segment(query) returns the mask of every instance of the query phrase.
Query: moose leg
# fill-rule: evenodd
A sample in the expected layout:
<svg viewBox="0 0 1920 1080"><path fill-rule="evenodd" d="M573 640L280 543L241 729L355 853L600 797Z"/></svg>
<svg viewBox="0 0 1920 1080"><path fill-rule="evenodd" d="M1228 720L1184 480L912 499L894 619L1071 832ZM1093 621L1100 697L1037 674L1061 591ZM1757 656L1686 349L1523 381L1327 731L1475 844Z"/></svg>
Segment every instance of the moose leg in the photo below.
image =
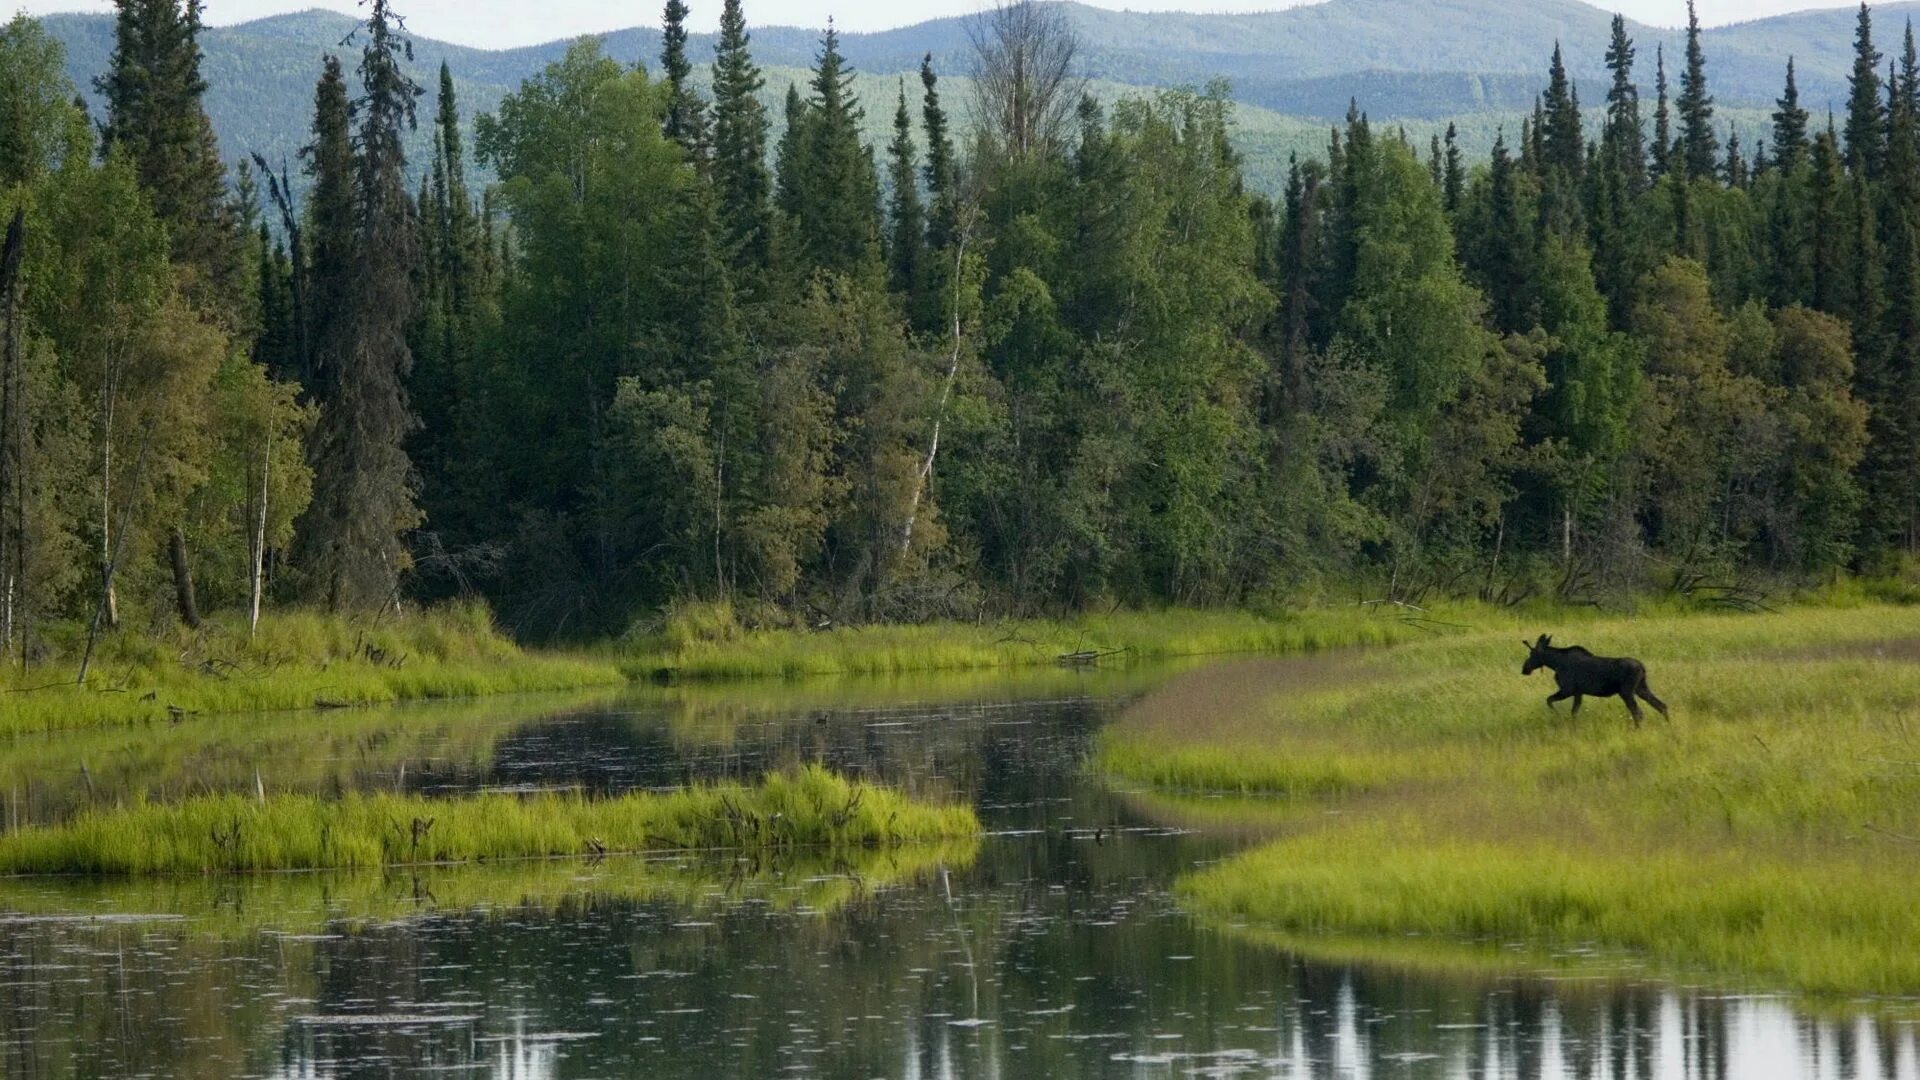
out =
<svg viewBox="0 0 1920 1080"><path fill-rule="evenodd" d="M1637 695L1657 710L1664 719L1671 719L1667 706L1651 692L1646 683L1642 681L1637 690Z"/></svg>
<svg viewBox="0 0 1920 1080"><path fill-rule="evenodd" d="M1619 695L1629 710L1635 727L1639 728L1643 721L1643 713L1634 695L1630 690Z"/></svg>
<svg viewBox="0 0 1920 1080"><path fill-rule="evenodd" d="M1547 706L1552 712L1556 703L1576 696L1571 691L1562 690L1547 698Z"/></svg>
<svg viewBox="0 0 1920 1080"><path fill-rule="evenodd" d="M1573 698L1572 715L1577 717L1580 713L1584 699L1583 695L1575 694Z"/></svg>

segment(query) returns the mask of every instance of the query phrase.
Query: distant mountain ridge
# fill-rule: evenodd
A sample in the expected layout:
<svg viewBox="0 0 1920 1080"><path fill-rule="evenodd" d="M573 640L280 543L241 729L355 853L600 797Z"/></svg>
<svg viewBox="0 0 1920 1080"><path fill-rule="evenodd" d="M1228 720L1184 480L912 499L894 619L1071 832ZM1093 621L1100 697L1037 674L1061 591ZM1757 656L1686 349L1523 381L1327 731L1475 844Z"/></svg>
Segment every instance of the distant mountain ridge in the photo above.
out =
<svg viewBox="0 0 1920 1080"><path fill-rule="evenodd" d="M1587 105L1598 105L1608 82L1603 65L1611 15L1579 0L1332 0L1260 14L1124 13L1061 0L1083 39L1083 69L1107 91L1207 83L1224 77L1239 103L1300 121L1302 131L1339 119L1352 99L1376 118L1414 122L1477 117L1487 120L1528 109L1542 85L1553 44L1561 43ZM322 54L342 51L356 21L337 12L312 10L207 30L203 37L209 108L230 160L255 150L286 157L303 141ZM1856 12L1838 8L1781 16L1706 31L1710 86L1722 105L1751 112L1772 107L1790 54L1795 56L1803 99L1814 112L1844 103ZM504 95L565 52L565 40L493 52L416 36L416 77L430 88L441 60L449 62L468 115L493 109ZM841 34L842 48L858 72L888 80L916 69L924 53L949 77L964 75L970 50L966 18L945 18L883 32ZM53 15L43 21L67 47L73 81L89 94L112 49L111 15ZM770 102L813 61L819 31L788 26L753 29L755 58L768 69ZM1656 47L1665 47L1677 79L1681 32L1629 23L1639 51L1638 75L1644 98L1651 99ZM610 56L656 65L660 35L649 27L601 35ZM1892 53L1903 22L1920 12L1920 0L1875 7L1882 51ZM710 57L713 35L693 35L694 57Z"/></svg>

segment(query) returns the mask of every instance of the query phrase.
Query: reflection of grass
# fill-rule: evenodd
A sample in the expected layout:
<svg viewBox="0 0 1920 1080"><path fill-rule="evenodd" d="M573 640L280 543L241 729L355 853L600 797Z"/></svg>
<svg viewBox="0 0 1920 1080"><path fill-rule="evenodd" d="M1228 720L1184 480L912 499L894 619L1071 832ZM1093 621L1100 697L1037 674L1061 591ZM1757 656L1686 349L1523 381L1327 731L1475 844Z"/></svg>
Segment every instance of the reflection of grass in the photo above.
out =
<svg viewBox="0 0 1920 1080"><path fill-rule="evenodd" d="M0 872L118 874L380 867L421 863L582 855L588 852L726 848L760 852L806 847L838 849L973 836L980 828L970 808L918 804L886 788L845 780L815 766L767 776L759 785L712 784L666 793L638 793L603 799L550 794L525 798L493 794L440 799L354 793L333 801L291 794L257 802L236 795L193 798L175 805L142 804L119 810L89 811L60 826L31 827L0 839Z"/></svg>
<svg viewBox="0 0 1920 1080"><path fill-rule="evenodd" d="M357 706L397 701L557 690L617 684L624 680L612 665L585 659L524 652L500 634L483 607L458 605L402 616L360 621L296 611L263 617L258 635L249 640L244 624L231 617L215 618L201 631L178 630L159 638L126 630L103 637L86 688L71 685L85 635L80 627L51 628L56 657L28 671L1 668L0 736L30 731L139 724L170 719L170 709L206 714L313 708L328 705Z"/></svg>
<svg viewBox="0 0 1920 1080"><path fill-rule="evenodd" d="M826 676L797 680L692 681L665 686L636 686L623 700L629 704L661 706L676 744L692 747L728 746L736 741L742 728L761 722L790 723L796 715L879 710L936 703L944 708L973 703L1057 700L1072 697L1119 698L1147 690L1183 665L1179 660L1122 668L1071 669L1054 666L1021 669L932 672L897 676Z"/></svg>
<svg viewBox="0 0 1920 1080"><path fill-rule="evenodd" d="M977 857L978 840L968 837L947 841L835 852L803 851L748 860L712 857L573 859L411 868L405 871L154 877L122 880L0 879L0 908L31 916L75 918L183 917L199 931L218 935L264 931L299 934L445 912L542 910L607 901L664 903L696 915L752 900L778 910L829 913L876 891L918 882L940 867L965 868Z"/></svg>
<svg viewBox="0 0 1920 1080"><path fill-rule="evenodd" d="M949 671L1048 665L1067 652L1112 653L1116 659L1138 660L1232 653L1301 653L1342 646L1387 644L1423 635L1403 622L1355 608L1316 610L1270 617L1244 612L1181 610L1087 615L1061 622L1034 620L1000 624L939 624L919 626L880 626L824 631L740 631L725 618L703 621L699 633L669 631L641 643L637 651L618 658L623 668L639 676L667 670L682 678L709 679Z"/></svg>
<svg viewBox="0 0 1920 1080"><path fill-rule="evenodd" d="M1518 626L1407 646L1350 662L1338 679L1276 680L1232 710L1192 709L1198 690L1177 680L1141 703L1102 737L1100 766L1131 779L1172 787L1272 792L1342 806L1344 815L1304 819L1294 834L1182 883L1196 908L1222 919L1255 921L1289 932L1488 938L1554 949L1586 942L1639 951L1657 963L1822 991L1920 991L1920 870L1904 837L1920 830L1920 666L1836 646L1920 634L1920 610L1866 607L1763 616L1593 621L1563 639L1648 660L1654 685L1676 714L1633 731L1618 701L1592 702L1578 720L1540 707L1551 682L1519 680Z"/></svg>

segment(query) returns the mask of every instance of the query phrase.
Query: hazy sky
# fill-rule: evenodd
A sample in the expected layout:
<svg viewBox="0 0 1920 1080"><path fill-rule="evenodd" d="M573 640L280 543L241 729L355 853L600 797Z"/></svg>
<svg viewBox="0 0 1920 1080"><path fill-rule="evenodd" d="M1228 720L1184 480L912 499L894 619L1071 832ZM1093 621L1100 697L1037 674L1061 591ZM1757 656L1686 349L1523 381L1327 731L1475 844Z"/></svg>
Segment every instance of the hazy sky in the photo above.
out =
<svg viewBox="0 0 1920 1080"><path fill-rule="evenodd" d="M495 47L533 43L629 26L657 19L660 3L604 0L400 0L396 4L417 34L473 45ZM745 0L748 19L755 24L818 26L831 14L844 30L881 30L941 16L970 13L984 7L984 0L918 0L909 4L881 0ZM1851 6L1856 0L1698 0L1702 20L1710 24L1733 22L1814 7ZM276 13L322 6L353 11L353 0L206 0L207 22L215 24L233 23ZM1147 3L1091 0L1101 6L1150 10L1253 11L1298 6L1303 0L1151 0ZM1684 22L1684 0L1602 0L1599 5L1658 26ZM36 15L57 11L112 10L109 0L0 0L0 10L13 5ZM695 29L711 29L717 18L721 0L691 0ZM1427 0L1404 0L1413 5Z"/></svg>

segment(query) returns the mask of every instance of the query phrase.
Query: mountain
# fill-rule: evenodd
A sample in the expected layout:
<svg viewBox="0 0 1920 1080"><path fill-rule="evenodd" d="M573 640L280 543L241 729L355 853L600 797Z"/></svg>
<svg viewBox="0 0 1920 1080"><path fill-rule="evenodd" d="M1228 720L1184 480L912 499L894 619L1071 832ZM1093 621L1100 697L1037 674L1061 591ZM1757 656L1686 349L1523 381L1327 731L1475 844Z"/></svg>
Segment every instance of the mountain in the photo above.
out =
<svg viewBox="0 0 1920 1080"><path fill-rule="evenodd" d="M1460 119L1476 152L1501 125L1512 133L1544 84L1548 57L1558 41L1590 107L1599 103L1607 78L1602 62L1612 16L1578 0L1328 0L1258 15L1124 12L1063 3L1082 38L1082 66L1102 96L1227 79L1241 110L1243 144L1256 185L1275 189L1288 150L1315 148L1354 100L1378 120L1403 123L1415 138L1448 119ZM356 24L350 16L315 10L207 30L203 38L209 107L229 159L254 151L289 160L304 139L321 55L346 50ZM1842 8L1782 16L1707 31L1709 80L1727 118L1751 133L1759 128L1779 89L1789 53L1796 57L1803 99L1813 111L1844 106L1855 12ZM951 17L884 32L842 35L843 49L858 72L874 133L887 119L896 78L915 70L926 52L951 81L948 100L961 103L970 48L967 20ZM450 64L467 115L490 111L519 83L563 55L566 41L491 52L417 37L415 78L431 88L441 60ZM66 46L73 81L89 93L112 52L112 18L104 15L55 15L43 21ZM789 81L801 81L817 47L817 31L790 27L755 28L754 55L768 71L768 102L776 107ZM1667 49L1677 79L1681 33L1630 23L1639 51L1639 81L1650 100L1656 46ZM603 36L610 56L656 64L658 31L637 27ZM1920 12L1920 0L1875 8L1884 51L1892 52L1901 22ZM694 35L693 56L711 55L712 35Z"/></svg>

